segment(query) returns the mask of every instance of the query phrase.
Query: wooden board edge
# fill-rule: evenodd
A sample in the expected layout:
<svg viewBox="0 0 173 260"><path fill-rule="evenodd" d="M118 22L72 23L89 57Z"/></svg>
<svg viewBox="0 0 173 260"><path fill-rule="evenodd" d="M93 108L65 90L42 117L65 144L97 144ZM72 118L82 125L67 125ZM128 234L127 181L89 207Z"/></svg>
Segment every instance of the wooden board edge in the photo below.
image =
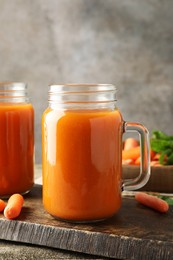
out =
<svg viewBox="0 0 173 260"><path fill-rule="evenodd" d="M173 246L171 242L163 241L154 241L147 239L143 239L131 238L124 236L111 235L104 233L77 230L65 228L57 228L46 225L36 224L32 223L28 223L21 221L12 221L1 219L0 222L0 239L31 244L72 251L94 255L117 258L120 259L156 259L160 260L164 258L166 260L173 254Z"/></svg>

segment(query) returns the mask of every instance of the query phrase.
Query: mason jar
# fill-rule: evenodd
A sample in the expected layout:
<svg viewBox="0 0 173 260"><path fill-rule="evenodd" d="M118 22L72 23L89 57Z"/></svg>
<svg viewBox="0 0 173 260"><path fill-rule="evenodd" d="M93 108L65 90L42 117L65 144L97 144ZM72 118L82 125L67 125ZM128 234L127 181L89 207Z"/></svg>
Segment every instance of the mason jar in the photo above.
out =
<svg viewBox="0 0 173 260"><path fill-rule="evenodd" d="M149 178L150 174L149 162L150 158L149 145L149 138L147 129L139 123L125 122L117 106L116 86L108 84L68 84L66 85L53 85L49 87L48 98L48 107L43 114L42 121L42 146L43 180L43 203L45 208L50 214L56 218L72 222L86 222L99 221L110 217L116 213L121 206L121 193L123 189L130 190L134 190L140 188L146 184ZM141 141L141 169L138 177L133 180L122 180L122 134L127 131L138 131Z"/></svg>
<svg viewBox="0 0 173 260"><path fill-rule="evenodd" d="M24 194L28 192L32 188L34 181L34 110L32 105L29 100L27 93L27 87L25 83L13 82L1 82L0 85L0 197L8 197L15 193L19 193Z"/></svg>

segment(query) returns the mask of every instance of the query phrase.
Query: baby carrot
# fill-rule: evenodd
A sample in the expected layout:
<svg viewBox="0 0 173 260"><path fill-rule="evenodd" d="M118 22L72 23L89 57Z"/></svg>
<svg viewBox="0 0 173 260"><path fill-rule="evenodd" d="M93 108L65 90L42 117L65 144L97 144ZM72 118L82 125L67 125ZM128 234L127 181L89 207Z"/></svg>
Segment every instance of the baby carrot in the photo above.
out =
<svg viewBox="0 0 173 260"><path fill-rule="evenodd" d="M153 161L158 161L160 157L160 154L156 153L154 157L153 156Z"/></svg>
<svg viewBox="0 0 173 260"><path fill-rule="evenodd" d="M156 154L153 150L150 150L150 157L152 161L155 157L156 155Z"/></svg>
<svg viewBox="0 0 173 260"><path fill-rule="evenodd" d="M128 150L123 150L122 153L122 159L125 160L129 159L136 160L139 156L140 158L140 146L139 146L132 148Z"/></svg>
<svg viewBox="0 0 173 260"><path fill-rule="evenodd" d="M6 205L4 201L1 199L0 200L0 211L1 213L4 209Z"/></svg>
<svg viewBox="0 0 173 260"><path fill-rule="evenodd" d="M126 160L122 160L122 164L125 165L132 165L133 164L133 160L132 159L128 159Z"/></svg>
<svg viewBox="0 0 173 260"><path fill-rule="evenodd" d="M137 192L135 195L135 199L140 203L144 205L154 209L162 213L166 213L168 211L169 207L168 203L165 201L161 199L151 195L149 195L143 192Z"/></svg>
<svg viewBox="0 0 173 260"><path fill-rule="evenodd" d="M139 143L136 139L132 138L127 138L124 143L124 150L128 150L135 147L139 146Z"/></svg>
<svg viewBox="0 0 173 260"><path fill-rule="evenodd" d="M135 160L134 164L136 165L140 165L141 158L139 157Z"/></svg>
<svg viewBox="0 0 173 260"><path fill-rule="evenodd" d="M9 199L6 207L5 208L4 212L4 216L9 219L13 219L19 216L20 213L24 202L24 199L22 195L18 194L13 194Z"/></svg>
<svg viewBox="0 0 173 260"><path fill-rule="evenodd" d="M151 161L150 165L153 166L161 166L160 162L158 161Z"/></svg>

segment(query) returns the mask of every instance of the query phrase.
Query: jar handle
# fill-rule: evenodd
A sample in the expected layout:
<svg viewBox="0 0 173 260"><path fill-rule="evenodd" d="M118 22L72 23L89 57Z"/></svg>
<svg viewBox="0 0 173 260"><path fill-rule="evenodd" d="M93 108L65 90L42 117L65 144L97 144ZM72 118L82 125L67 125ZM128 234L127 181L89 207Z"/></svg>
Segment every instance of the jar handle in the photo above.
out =
<svg viewBox="0 0 173 260"><path fill-rule="evenodd" d="M139 175L135 178L133 179L129 179L123 180L123 187L122 185L123 190L136 190L142 187L148 182L150 175L150 148L149 133L148 131L142 124L130 122L124 122L124 132L138 132L140 140L140 154L141 158L140 163L140 171Z"/></svg>

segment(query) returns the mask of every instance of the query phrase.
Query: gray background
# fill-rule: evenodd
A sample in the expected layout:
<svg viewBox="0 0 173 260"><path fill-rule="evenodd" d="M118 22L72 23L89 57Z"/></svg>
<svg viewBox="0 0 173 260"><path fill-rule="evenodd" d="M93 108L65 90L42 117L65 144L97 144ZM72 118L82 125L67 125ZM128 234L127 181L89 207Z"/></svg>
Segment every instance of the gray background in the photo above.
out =
<svg viewBox="0 0 173 260"><path fill-rule="evenodd" d="M116 85L118 89L118 105L125 120L142 122L150 131L154 128L161 129L169 134L173 134L172 118L173 114L173 0L167 0L93 0L0 0L0 81L22 81L28 83L29 91L35 110L35 136L36 162L41 162L41 116L47 105L47 93L48 85L52 83L111 83Z"/></svg>

